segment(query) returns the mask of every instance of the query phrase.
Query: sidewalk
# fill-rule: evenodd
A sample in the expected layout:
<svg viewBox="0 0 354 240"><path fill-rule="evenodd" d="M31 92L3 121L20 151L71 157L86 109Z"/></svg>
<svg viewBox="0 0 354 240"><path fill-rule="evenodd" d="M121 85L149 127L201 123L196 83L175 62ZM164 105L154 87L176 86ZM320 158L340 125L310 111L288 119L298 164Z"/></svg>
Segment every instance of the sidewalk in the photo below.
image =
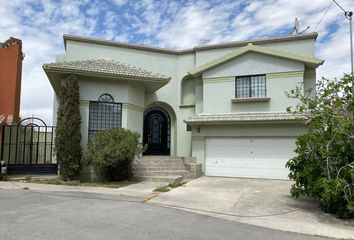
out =
<svg viewBox="0 0 354 240"><path fill-rule="evenodd" d="M165 183L147 182L145 181L134 184L129 185L121 188L111 188L97 187L75 186L58 185L50 184L46 184L28 183L17 181L0 181L0 189L14 190L23 189L27 189L40 192L42 191L69 192L83 192L103 194L116 195L120 195L136 197L140 198L143 200L153 194L153 190L158 187Z"/></svg>

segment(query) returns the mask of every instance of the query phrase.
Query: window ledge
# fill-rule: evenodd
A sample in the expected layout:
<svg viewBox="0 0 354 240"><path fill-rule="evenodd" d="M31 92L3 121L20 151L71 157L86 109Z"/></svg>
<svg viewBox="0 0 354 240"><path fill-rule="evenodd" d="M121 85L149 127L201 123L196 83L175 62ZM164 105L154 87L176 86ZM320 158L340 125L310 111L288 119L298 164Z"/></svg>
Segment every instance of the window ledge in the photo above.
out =
<svg viewBox="0 0 354 240"><path fill-rule="evenodd" d="M269 102L271 98L269 97L264 97L260 98L235 98L231 100L233 104L234 103L242 103L246 102L244 103L251 102Z"/></svg>
<svg viewBox="0 0 354 240"><path fill-rule="evenodd" d="M179 105L179 108L194 108L195 106L195 104L183 104Z"/></svg>

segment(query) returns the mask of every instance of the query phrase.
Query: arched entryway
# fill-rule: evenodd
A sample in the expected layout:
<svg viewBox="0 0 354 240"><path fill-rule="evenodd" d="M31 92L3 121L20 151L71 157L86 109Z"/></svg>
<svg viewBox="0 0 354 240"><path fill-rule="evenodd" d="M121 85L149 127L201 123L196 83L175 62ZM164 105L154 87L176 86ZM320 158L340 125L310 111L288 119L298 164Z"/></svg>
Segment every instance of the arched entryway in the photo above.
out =
<svg viewBox="0 0 354 240"><path fill-rule="evenodd" d="M171 129L171 122L169 114L164 109L157 107L152 107L144 112L144 124L143 139L144 147L146 144L147 148L143 155L170 155Z"/></svg>

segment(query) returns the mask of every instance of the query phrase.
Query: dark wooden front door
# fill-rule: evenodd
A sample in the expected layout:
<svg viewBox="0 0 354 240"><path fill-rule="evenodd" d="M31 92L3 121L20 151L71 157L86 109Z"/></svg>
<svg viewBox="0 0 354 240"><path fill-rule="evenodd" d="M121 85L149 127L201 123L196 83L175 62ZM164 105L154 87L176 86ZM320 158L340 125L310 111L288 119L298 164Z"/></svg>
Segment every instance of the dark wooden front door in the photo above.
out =
<svg viewBox="0 0 354 240"><path fill-rule="evenodd" d="M146 155L170 155L170 120L169 116L167 112L160 108L151 108L144 113L144 133L143 135L144 145L147 145L147 150L143 153Z"/></svg>

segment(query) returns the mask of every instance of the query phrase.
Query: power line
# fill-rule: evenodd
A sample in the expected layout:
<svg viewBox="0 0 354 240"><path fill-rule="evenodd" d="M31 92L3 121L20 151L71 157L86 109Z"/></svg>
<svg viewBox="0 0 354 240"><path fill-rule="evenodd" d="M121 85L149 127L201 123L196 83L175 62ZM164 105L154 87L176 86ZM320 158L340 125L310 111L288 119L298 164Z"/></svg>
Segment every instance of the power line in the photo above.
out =
<svg viewBox="0 0 354 240"><path fill-rule="evenodd" d="M326 10L324 14L318 23L314 30L314 32L315 32L318 26L319 26L326 15L333 3L334 2L337 4L335 1L336 0L331 0L331 2Z"/></svg>
<svg viewBox="0 0 354 240"><path fill-rule="evenodd" d="M338 4L336 0L333 0L333 2L345 12L347 12L342 6Z"/></svg>
<svg viewBox="0 0 354 240"><path fill-rule="evenodd" d="M346 11L336 0L332 0L344 13L346 18L349 20L350 28L350 45L351 63L351 75L353 78L354 74L354 64L353 47L352 30L352 20L353 12L351 11ZM352 95L354 98L354 83L353 81L352 88Z"/></svg>
<svg viewBox="0 0 354 240"><path fill-rule="evenodd" d="M341 8L344 13L346 18L349 20L351 20L353 14L354 13L350 11L346 11L336 0L333 0L334 3L340 8Z"/></svg>

